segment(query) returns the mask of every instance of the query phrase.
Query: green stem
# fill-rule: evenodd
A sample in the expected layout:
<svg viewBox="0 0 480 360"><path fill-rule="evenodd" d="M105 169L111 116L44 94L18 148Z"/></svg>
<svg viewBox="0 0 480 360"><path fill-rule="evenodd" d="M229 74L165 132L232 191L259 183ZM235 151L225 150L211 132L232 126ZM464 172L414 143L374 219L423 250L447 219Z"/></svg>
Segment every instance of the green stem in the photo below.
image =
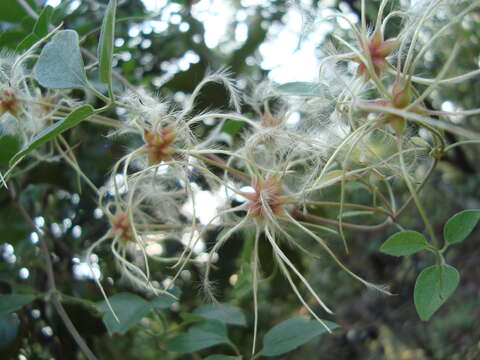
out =
<svg viewBox="0 0 480 360"><path fill-rule="evenodd" d="M376 208L365 205L350 203L343 203L343 207L369 211L382 214L393 217L393 214L381 208ZM341 206L341 203L332 201L311 201L293 200L289 200L285 203L289 203L301 205L326 206L338 207Z"/></svg>
<svg viewBox="0 0 480 360"><path fill-rule="evenodd" d="M424 223L434 245L438 250L438 240L433 229L433 227L427 215L424 208L419 199L416 190L411 182L406 168L403 154L402 149L401 138L397 136L397 146L398 148L401 167L402 175L403 173L404 180L411 194L420 215Z"/></svg>
<svg viewBox="0 0 480 360"><path fill-rule="evenodd" d="M236 355L241 356L241 354L238 348L234 343L229 341L227 344L230 346L235 353Z"/></svg>
<svg viewBox="0 0 480 360"><path fill-rule="evenodd" d="M85 88L85 89L91 92L96 96L107 104L106 106L108 106L112 104L112 99L104 95L92 86L90 85Z"/></svg>
<svg viewBox="0 0 480 360"><path fill-rule="evenodd" d="M460 141L450 145L446 147L445 147L444 151L446 152L456 147L469 144L479 144L480 142L480 140L467 140L463 141Z"/></svg>

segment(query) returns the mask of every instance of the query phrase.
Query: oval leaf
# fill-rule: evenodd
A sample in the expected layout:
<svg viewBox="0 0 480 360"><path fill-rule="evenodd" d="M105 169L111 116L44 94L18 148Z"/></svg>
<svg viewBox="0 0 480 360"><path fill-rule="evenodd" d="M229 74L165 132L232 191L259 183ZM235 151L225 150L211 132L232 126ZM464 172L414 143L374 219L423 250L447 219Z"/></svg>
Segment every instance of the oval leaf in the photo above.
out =
<svg viewBox="0 0 480 360"><path fill-rule="evenodd" d="M444 227L444 239L447 244L451 244L460 242L464 240L473 230L477 224L480 219L480 210L465 210L458 213L449 219L446 223Z"/></svg>
<svg viewBox="0 0 480 360"><path fill-rule="evenodd" d="M32 302L36 297L29 295L0 295L0 314L6 314L14 312L18 310L24 306Z"/></svg>
<svg viewBox="0 0 480 360"><path fill-rule="evenodd" d="M241 360L241 357L239 356L218 355L211 355L204 359L205 360Z"/></svg>
<svg viewBox="0 0 480 360"><path fill-rule="evenodd" d="M62 30L53 36L49 43L44 46L34 68L34 75L38 82L43 86L47 88L61 89L74 88L81 88L87 85L87 79L80 50L78 34L72 30Z"/></svg>
<svg viewBox="0 0 480 360"><path fill-rule="evenodd" d="M112 61L113 57L115 22L115 17L117 4L117 0L110 0L106 11L102 25L99 42L98 50L100 81L104 83L111 83Z"/></svg>
<svg viewBox="0 0 480 360"><path fill-rule="evenodd" d="M418 252L427 248L428 243L423 235L415 231L401 231L403 232L398 232L388 238L381 247L380 250L382 252L394 256L401 256L410 255L414 253Z"/></svg>
<svg viewBox="0 0 480 360"><path fill-rule="evenodd" d="M193 326L185 333L180 334L168 340L165 344L165 348L169 351L180 353L189 353L213 346L221 344L229 343L230 341L227 335L226 326L221 322L212 320L208 320L198 325Z"/></svg>
<svg viewBox="0 0 480 360"><path fill-rule="evenodd" d="M435 265L427 268L422 271L417 278L414 290L414 301L417 312L419 316L422 320L427 321L453 293L458 285L460 277L458 271L451 266L447 265L439 266Z"/></svg>
<svg viewBox="0 0 480 360"><path fill-rule="evenodd" d="M83 105L73 111L63 120L57 122L42 130L27 144L18 152L14 155L10 161L10 165L14 164L20 159L36 148L52 139L63 132L75 126L88 117L96 113L92 106L88 105Z"/></svg>
<svg viewBox="0 0 480 360"><path fill-rule="evenodd" d="M136 324L151 311L151 305L148 301L137 295L126 293L120 293L108 298L112 307L119 319L118 323L110 311L105 301L104 301L96 306L99 311L104 313L103 317L103 321L110 335L116 333L121 334L125 333Z"/></svg>
<svg viewBox="0 0 480 360"><path fill-rule="evenodd" d="M246 326L246 319L244 315L240 309L226 304L220 304L210 304L201 306L194 310L193 314L208 319L217 320L227 324L237 325L242 326Z"/></svg>
<svg viewBox="0 0 480 360"><path fill-rule="evenodd" d="M275 356L289 352L306 343L315 337L324 333L328 330L319 322L315 320L309 320L301 317L297 317L285 321L270 329L266 334L263 340L263 347L259 355L268 356ZM329 321L324 321L328 327L332 330L338 327L338 325Z"/></svg>

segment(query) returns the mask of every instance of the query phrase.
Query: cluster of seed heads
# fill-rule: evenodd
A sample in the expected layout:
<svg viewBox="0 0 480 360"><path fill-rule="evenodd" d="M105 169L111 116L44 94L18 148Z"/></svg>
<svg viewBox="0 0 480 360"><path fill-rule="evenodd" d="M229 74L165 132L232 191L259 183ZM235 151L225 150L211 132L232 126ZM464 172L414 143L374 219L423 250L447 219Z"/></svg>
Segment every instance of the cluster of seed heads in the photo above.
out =
<svg viewBox="0 0 480 360"><path fill-rule="evenodd" d="M286 93L274 84L264 83L255 86L247 93L241 93L226 70L207 75L182 105L157 98L144 89L131 90L116 98L115 106L123 108L119 120L91 117L91 121L116 127L112 135L125 134L144 143L129 151L114 164L109 184L98 189L82 172L64 139L56 140L49 153L38 149L36 157L45 158L49 154L70 164L98 194L99 206L107 216L110 229L87 250L87 260L107 242L120 271L132 284L148 292L169 294L168 290L187 266L200 266L204 271L203 288L211 298L215 298L210 275L212 263L222 247L236 233L246 231L254 234L250 262L257 334L257 292L261 276L259 242L267 242L279 269L302 304L313 317L321 321L304 294L309 294L325 312L332 312L319 295L284 252L284 247L288 245L308 255L323 251L343 270L368 287L387 293L386 289L362 278L348 268L319 232L323 229L335 234L348 252L346 230L375 230L394 224L412 199L421 210L417 194L446 150L443 132L448 131L470 140L479 140L477 135L448 121L447 114L427 108L424 102L435 89L467 80L478 75L477 71L449 78L449 69L458 51L457 44L450 52L441 71L430 78L418 77L416 72L426 51L435 49L444 36L448 36L456 25L480 6L480 2L439 0L421 1L412 7L399 8L384 18L384 10L390 1L382 0L373 30L368 28L364 13L358 26L341 14L335 14L350 23L353 41L334 35L335 47L345 49L324 55L314 89L316 93L299 96ZM43 118L54 122L76 103L67 92L38 89L28 69L28 56L19 59L14 56L1 65L0 111L3 125L13 121L26 143L40 126L32 112L41 105ZM223 84L228 93L231 111L199 111L196 102L205 85L212 82ZM158 255L148 252L148 243L162 243L165 239L177 239L181 245L179 253ZM211 229L223 228L203 261L194 251ZM166 286L152 276L150 269L152 259L174 272ZM367 223L346 222L343 215L346 210L363 210L373 219ZM412 196L400 205L392 190L397 179L403 180ZM370 199L368 203L359 203L349 189L352 183L360 184ZM403 23L396 37L384 39L389 23L395 15ZM197 196L202 187L223 201L207 204ZM335 215L329 218L313 215L312 209L330 209ZM225 128L228 123L242 123L239 133L226 134ZM428 38L420 36L423 28L438 24L435 33ZM325 198L325 190L333 187L338 190L336 198ZM446 11L457 15L442 22L439 14ZM213 215L204 221L201 212L213 207ZM305 238L310 238L310 243L299 242ZM300 279L301 287L296 284L294 277ZM418 168L428 169L419 175ZM474 109L464 114L476 114Z"/></svg>

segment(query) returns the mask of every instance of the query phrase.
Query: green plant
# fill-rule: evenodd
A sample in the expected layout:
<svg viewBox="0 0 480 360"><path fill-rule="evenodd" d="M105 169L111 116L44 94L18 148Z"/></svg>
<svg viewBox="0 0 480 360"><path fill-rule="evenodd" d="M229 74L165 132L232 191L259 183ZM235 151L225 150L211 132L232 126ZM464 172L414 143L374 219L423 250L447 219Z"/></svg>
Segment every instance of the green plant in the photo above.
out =
<svg viewBox="0 0 480 360"><path fill-rule="evenodd" d="M441 247L420 193L441 158L458 146L480 143L480 136L473 131L445 120L449 116L470 116L480 112L474 109L452 113L433 110L425 102L436 90L477 77L478 70L449 78L449 71L462 43L456 44L446 58L443 68L429 79L417 76L416 69L427 51L434 51L442 37L451 33L464 18L480 7L480 2L432 0L384 15L388 0L381 1L373 30L368 29L363 1L359 26L340 13L332 15L347 22L356 41L334 35L332 41L347 50L324 57L317 82L256 85L253 97L239 89L228 70L218 70L203 78L182 105L158 98L142 88L135 87L113 70L114 44L117 2L108 1L98 43L98 59L85 66L77 32L49 25L52 10L47 5L39 15L32 33L19 45L19 54L1 57L0 111L5 132L20 139L22 146L9 160L9 169L0 176L15 203L40 237L50 283L49 293L69 331L87 358L95 358L62 308L45 239L20 200L17 180L41 162L61 161L69 165L78 177L78 185L86 184L97 199L98 208L108 222L103 235L86 249L86 260L93 272L92 256L108 245L109 256L130 285L149 299L126 293L109 294L99 276L92 275L104 298L100 304L84 303L103 319L109 334L123 334L138 323L170 352L189 353L225 343L235 356L213 355L208 359L275 356L287 353L320 334L333 331L338 325L319 316L315 304L329 315L334 312L300 270L285 249L288 245L303 255L315 258L317 248L349 276L371 289L390 295L386 286L372 283L348 268L340 253L325 239L324 233L335 233L349 253L347 230L373 231L397 225L411 202L415 204L429 239L417 231L401 231L391 236L379 250L393 256L406 256L426 250L435 256L435 264L422 270L415 283L414 301L419 317L427 321L453 293L459 282L459 272L445 262L445 253L450 245L464 241L480 219L480 210L465 210L452 217L444 226L444 243ZM217 301L210 275L217 255L239 232L245 238L242 258L243 282L250 284L253 300L251 354L243 354L228 336L228 326L248 326L242 310ZM108 128L111 135L130 137L135 145L113 164L108 185L100 186L88 177L65 135L87 121ZM257 345L259 289L265 279L259 267L263 260L260 248L268 245L269 255L307 313L316 320L292 318L274 327L263 336L261 351ZM175 284L189 266L203 270L202 289L213 304L182 314L180 325L167 324L162 311L181 298ZM211 83L221 84L226 89L229 111L200 111L202 91ZM196 194L201 183L224 200L213 216L205 220L200 215L202 201ZM0 298L1 312L10 313L36 299L18 294ZM172 253L159 254L148 250L149 245L162 243L172 238L182 247ZM207 233L222 228L203 259L194 250L203 243ZM174 270L167 279L157 279L151 268L154 262ZM394 38L383 38L395 16L402 20ZM398 180L408 189L409 196L402 200L393 190ZM221 145L217 136L230 126L231 144ZM436 33L426 40L420 36L424 27L436 27ZM444 133L454 134L464 139L447 146ZM349 200L360 186L366 195L361 201ZM339 190L336 199L326 199L323 194L334 188ZM335 209L334 217L319 216L324 209ZM447 10L456 15L442 22L440 14ZM151 315L153 326L144 326L140 320ZM120 90L114 86L114 74L125 85ZM205 131L198 131L208 119L213 124ZM301 120L291 124L292 114L298 114ZM365 220L349 222L348 218L359 216ZM97 72L99 83L93 81L93 71ZM248 99L250 111L241 105Z"/></svg>

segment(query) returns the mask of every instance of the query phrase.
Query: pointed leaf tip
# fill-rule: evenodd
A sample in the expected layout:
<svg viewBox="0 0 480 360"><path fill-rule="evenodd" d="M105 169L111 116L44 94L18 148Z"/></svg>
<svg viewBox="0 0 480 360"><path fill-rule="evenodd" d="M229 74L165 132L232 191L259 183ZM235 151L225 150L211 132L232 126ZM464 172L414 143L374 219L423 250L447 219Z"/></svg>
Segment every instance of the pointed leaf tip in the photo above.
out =
<svg viewBox="0 0 480 360"><path fill-rule="evenodd" d="M117 2L116 0L110 0L106 10L101 30L98 48L99 67L100 81L104 83L111 83L112 64L113 56L114 42L115 22Z"/></svg>
<svg viewBox="0 0 480 360"><path fill-rule="evenodd" d="M462 242L465 238L469 236L474 229L480 219L480 210L474 209L472 210L465 210L458 213L449 219L446 223L444 227L444 239L447 244L452 244Z"/></svg>
<svg viewBox="0 0 480 360"><path fill-rule="evenodd" d="M282 322L271 329L265 334L263 341L263 347L259 355L268 356L277 356L291 351L313 339L313 338L322 334L328 331L325 324L331 330L338 328L338 325L329 321L324 321L325 325L316 320L309 320L302 317L295 317Z"/></svg>
<svg viewBox="0 0 480 360"><path fill-rule="evenodd" d="M41 52L33 71L36 79L43 86L47 88L59 89L80 88L85 87L88 83L80 50L78 34L73 30L62 30L55 34L50 41L44 47Z"/></svg>
<svg viewBox="0 0 480 360"><path fill-rule="evenodd" d="M447 265L437 266L439 265L433 265L423 270L417 278L414 290L414 303L419 317L424 321L430 320L430 318L453 293L459 284L460 276L458 272L454 267Z"/></svg>
<svg viewBox="0 0 480 360"><path fill-rule="evenodd" d="M422 234L415 231L402 231L396 233L388 238L383 244L380 248L381 252L394 256L401 256L410 255L425 249L427 248L428 244L425 238Z"/></svg>

